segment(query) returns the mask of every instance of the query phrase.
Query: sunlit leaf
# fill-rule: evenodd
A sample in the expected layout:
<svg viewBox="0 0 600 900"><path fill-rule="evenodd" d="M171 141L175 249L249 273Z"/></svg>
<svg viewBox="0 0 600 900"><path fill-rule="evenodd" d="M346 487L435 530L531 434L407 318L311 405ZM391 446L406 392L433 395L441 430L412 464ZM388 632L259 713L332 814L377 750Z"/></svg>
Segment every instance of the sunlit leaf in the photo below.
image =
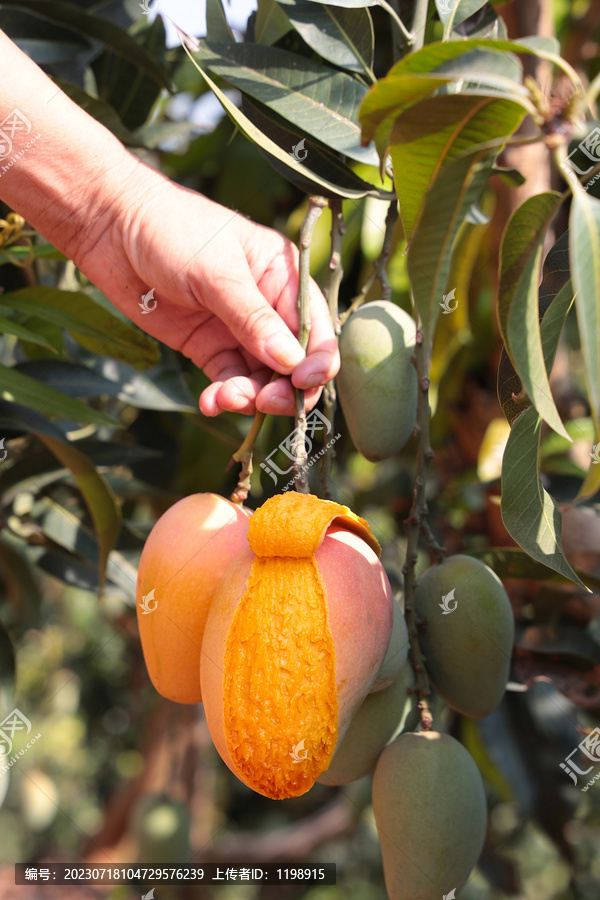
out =
<svg viewBox="0 0 600 900"><path fill-rule="evenodd" d="M366 93L366 87L362 82L348 74L337 71L318 62L278 48L255 44L223 44L201 41L194 53L195 58L206 68L246 94L266 105L303 132L350 158L377 165L376 150L362 147L360 129L357 123L359 107Z"/></svg>
<svg viewBox="0 0 600 900"><path fill-rule="evenodd" d="M257 128L248 117L244 115L201 67L193 59L186 45L184 45L186 51L229 116L239 129L251 140L281 163L287 168L311 181L315 181L319 185L336 196L348 198L359 198L365 196L365 192L351 189L345 189L323 177L319 176L304 165L288 152L280 147Z"/></svg>
<svg viewBox="0 0 600 900"><path fill-rule="evenodd" d="M420 317L427 346L430 342L450 272L453 244L467 211L479 197L487 181L495 154L481 150L460 158L452 163L440 174L427 193L422 214L409 249L407 262L415 306Z"/></svg>
<svg viewBox="0 0 600 900"><path fill-rule="evenodd" d="M543 353L539 321L539 271L547 229L562 201L561 194L549 192L530 197L514 212L505 229L501 247L498 317L504 342L511 361L532 404L546 422L559 434L569 439L553 399Z"/></svg>

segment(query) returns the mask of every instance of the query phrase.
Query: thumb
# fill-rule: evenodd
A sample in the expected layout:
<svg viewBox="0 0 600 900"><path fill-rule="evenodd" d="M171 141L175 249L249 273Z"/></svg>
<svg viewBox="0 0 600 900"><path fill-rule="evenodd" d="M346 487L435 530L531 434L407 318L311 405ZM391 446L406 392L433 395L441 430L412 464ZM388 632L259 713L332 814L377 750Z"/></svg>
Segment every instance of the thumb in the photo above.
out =
<svg viewBox="0 0 600 900"><path fill-rule="evenodd" d="M203 303L224 323L245 349L266 366L282 374L290 374L306 355L293 333L279 314L272 307L258 289L244 256L240 253L241 259L231 259L231 253L226 263L226 270L219 272L218 278L203 281L201 293Z"/></svg>

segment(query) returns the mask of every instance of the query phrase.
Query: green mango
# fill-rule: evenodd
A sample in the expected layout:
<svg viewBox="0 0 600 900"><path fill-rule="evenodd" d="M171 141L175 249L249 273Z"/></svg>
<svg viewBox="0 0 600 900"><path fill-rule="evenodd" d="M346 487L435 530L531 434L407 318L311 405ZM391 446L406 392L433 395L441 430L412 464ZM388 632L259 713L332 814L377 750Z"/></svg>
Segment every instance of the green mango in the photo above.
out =
<svg viewBox="0 0 600 900"><path fill-rule="evenodd" d="M476 764L465 748L451 736L435 732L403 733L383 751L376 765L373 782L373 809L381 843L385 880L390 900L439 900L465 883L480 854L484 842L487 815L484 787Z"/></svg>
<svg viewBox="0 0 600 900"><path fill-rule="evenodd" d="M390 640L386 654L370 692L374 693L390 686L399 675L406 663L408 655L409 643L408 633L402 609L398 601L394 600L393 624Z"/></svg>
<svg viewBox="0 0 600 900"><path fill-rule="evenodd" d="M376 462L397 454L411 437L416 421L417 397L417 380L416 371L410 360L415 345L416 333L415 322L406 312L391 302L379 300L365 304L352 314L343 327L340 339L341 368L337 380L337 388L345 420L355 445L361 454L371 461Z"/></svg>
<svg viewBox="0 0 600 900"><path fill-rule="evenodd" d="M407 692L414 686L414 674L410 663L406 663L402 671L394 682L388 687L367 696L354 716L342 740L336 750L329 767L317 780L322 784L331 785L346 784L359 779L373 770L378 758L388 742L403 729L414 729L419 721L416 696Z"/></svg>
<svg viewBox="0 0 600 900"><path fill-rule="evenodd" d="M481 718L490 714L501 701L508 678L514 638L514 619L509 599L500 580L488 566L473 557L456 555L428 569L418 580L415 590L416 612L425 622L424 630L418 637L426 662L426 669L436 690L449 706L468 717Z"/></svg>

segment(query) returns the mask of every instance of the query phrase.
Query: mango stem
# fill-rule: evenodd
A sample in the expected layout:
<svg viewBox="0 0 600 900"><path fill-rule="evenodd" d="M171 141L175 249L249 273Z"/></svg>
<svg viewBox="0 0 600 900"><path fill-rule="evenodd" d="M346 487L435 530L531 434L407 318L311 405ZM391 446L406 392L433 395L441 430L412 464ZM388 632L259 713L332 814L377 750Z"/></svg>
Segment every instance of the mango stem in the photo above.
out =
<svg viewBox="0 0 600 900"><path fill-rule="evenodd" d="M386 220L384 239L381 252L374 265L373 270L365 282L360 292L352 301L348 309L339 317L342 326L354 312L367 301L367 297L376 280L379 280L381 288L381 300L391 300L392 291L387 274L387 263L392 249L393 233L399 215L398 208L398 202L396 198L389 204Z"/></svg>
<svg viewBox="0 0 600 900"><path fill-rule="evenodd" d="M418 625L414 599L415 581L415 569L418 557L419 537L422 531L439 562L443 560L445 551L435 540L427 519L428 509L426 498L426 487L429 464L434 455L431 447L429 428L431 411L428 397L429 385L428 362L431 350L430 338L425 342L421 323L417 317L416 345L412 360L417 372L418 391L416 431L418 442L417 462L413 492L413 500L409 515L404 524L407 537L406 560L402 570L404 577L405 614L409 637L411 658L416 680L414 692L418 695L422 727L424 731L430 730L433 722L428 699L431 693L423 655L418 640Z"/></svg>
<svg viewBox="0 0 600 900"><path fill-rule="evenodd" d="M309 197L309 206L301 227L299 247L299 266L297 307L299 316L298 340L303 350L307 350L311 326L310 317L310 250L313 232L317 221L328 202L324 197ZM304 390L295 388L295 422L294 437L291 449L294 461L295 488L297 492L309 493L308 480L307 458L305 442L306 430L306 415Z"/></svg>
<svg viewBox="0 0 600 900"><path fill-rule="evenodd" d="M343 216L342 202L340 198L330 200L330 206L332 215L329 269L324 294L327 301L334 330L337 339L341 331L338 309L339 290L343 277L342 251L345 228ZM332 444L326 448L322 461L320 473L321 484L323 497L330 500L334 499L331 484L331 477L332 461L336 454ZM330 423L332 430L337 406L337 397L335 383L335 379L331 379L325 386L323 394L324 402L324 415Z"/></svg>

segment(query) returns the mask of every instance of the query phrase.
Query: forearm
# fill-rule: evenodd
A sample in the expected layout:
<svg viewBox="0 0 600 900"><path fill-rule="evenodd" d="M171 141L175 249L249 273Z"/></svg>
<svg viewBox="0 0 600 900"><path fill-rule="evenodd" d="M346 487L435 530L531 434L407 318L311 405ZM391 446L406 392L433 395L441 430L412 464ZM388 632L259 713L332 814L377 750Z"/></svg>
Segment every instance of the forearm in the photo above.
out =
<svg viewBox="0 0 600 900"><path fill-rule="evenodd" d="M99 239L107 224L123 207L128 195L134 203L132 188L138 170L145 167L106 129L77 106L0 30L0 199L21 215L53 244L72 258L83 258Z"/></svg>

